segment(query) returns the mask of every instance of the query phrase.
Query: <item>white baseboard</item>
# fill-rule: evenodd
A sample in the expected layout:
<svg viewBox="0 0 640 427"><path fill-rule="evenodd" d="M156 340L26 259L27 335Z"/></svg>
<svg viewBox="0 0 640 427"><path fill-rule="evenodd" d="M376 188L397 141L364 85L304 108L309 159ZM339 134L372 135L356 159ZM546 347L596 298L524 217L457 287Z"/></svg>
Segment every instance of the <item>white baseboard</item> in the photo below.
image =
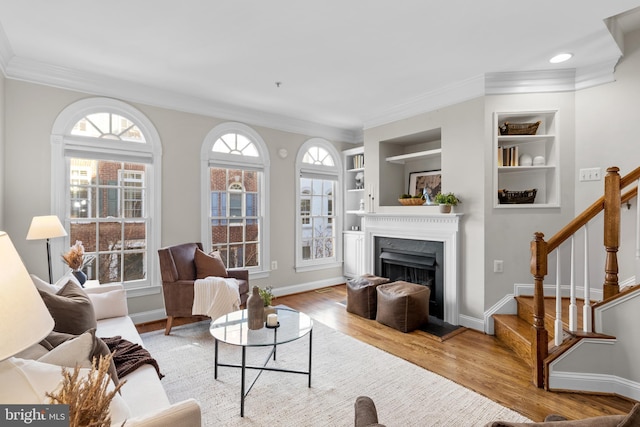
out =
<svg viewBox="0 0 640 427"><path fill-rule="evenodd" d="M608 393L623 396L636 400L640 400L640 383L635 382L614 375L587 373L565 372L554 372L549 379L549 386L550 390L559 390L557 391L570 390L583 392Z"/></svg>
<svg viewBox="0 0 640 427"><path fill-rule="evenodd" d="M484 329L484 323L483 319L475 318L470 316L459 314L458 318L460 327L462 326L482 332Z"/></svg>
<svg viewBox="0 0 640 427"><path fill-rule="evenodd" d="M149 311L134 313L129 314L134 324L139 324L161 320L166 319L166 313L163 307L162 309L158 309Z"/></svg>
<svg viewBox="0 0 640 427"><path fill-rule="evenodd" d="M484 324L482 329L486 334L490 335L494 335L494 321L492 316L495 314L517 314L517 304L513 294L507 294L499 301L490 308L484 314Z"/></svg>
<svg viewBox="0 0 640 427"><path fill-rule="evenodd" d="M276 297L289 295L314 290L345 283L346 281L344 276L337 277L299 284L275 288L273 290L274 296Z"/></svg>

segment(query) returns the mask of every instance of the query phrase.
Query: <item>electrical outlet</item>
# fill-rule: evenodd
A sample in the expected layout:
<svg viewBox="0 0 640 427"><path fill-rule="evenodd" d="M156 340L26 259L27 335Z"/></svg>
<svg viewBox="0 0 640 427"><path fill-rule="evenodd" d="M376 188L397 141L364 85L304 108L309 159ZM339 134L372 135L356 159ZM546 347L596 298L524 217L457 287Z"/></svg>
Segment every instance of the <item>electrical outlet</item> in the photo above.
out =
<svg viewBox="0 0 640 427"><path fill-rule="evenodd" d="M271 270L276 270L278 269L278 265L277 261L272 261L271 264Z"/></svg>
<svg viewBox="0 0 640 427"><path fill-rule="evenodd" d="M601 168L584 168L579 170L579 181L583 182L586 181L599 181L601 178Z"/></svg>
<svg viewBox="0 0 640 427"><path fill-rule="evenodd" d="M503 265L503 260L494 260L494 273L502 273L504 272Z"/></svg>

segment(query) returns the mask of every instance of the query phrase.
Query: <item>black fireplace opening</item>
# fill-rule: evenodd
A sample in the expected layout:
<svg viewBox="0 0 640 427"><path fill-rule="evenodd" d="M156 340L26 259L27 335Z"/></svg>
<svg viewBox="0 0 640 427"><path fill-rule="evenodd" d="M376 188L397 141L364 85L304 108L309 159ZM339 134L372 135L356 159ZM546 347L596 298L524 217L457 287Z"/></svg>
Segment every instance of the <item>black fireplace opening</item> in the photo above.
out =
<svg viewBox="0 0 640 427"><path fill-rule="evenodd" d="M444 242L382 237L375 237L375 250L376 258L375 275L382 277L386 277L393 281L404 281L430 287L430 293L429 314L439 319L444 320L444 291L443 270Z"/></svg>

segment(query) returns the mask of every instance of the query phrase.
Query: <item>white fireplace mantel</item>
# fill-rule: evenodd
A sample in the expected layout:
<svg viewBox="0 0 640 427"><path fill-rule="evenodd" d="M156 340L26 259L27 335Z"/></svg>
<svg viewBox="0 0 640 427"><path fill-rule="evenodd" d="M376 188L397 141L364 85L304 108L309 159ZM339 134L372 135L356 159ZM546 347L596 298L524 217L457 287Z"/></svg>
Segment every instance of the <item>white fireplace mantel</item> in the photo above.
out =
<svg viewBox="0 0 640 427"><path fill-rule="evenodd" d="M376 260L374 250L376 237L384 237L443 242L444 256L443 276L444 282L444 321L453 325L459 325L458 282L459 227L462 214L439 214L435 213L426 215L372 214L364 215L363 222L365 261L365 271L373 273Z"/></svg>

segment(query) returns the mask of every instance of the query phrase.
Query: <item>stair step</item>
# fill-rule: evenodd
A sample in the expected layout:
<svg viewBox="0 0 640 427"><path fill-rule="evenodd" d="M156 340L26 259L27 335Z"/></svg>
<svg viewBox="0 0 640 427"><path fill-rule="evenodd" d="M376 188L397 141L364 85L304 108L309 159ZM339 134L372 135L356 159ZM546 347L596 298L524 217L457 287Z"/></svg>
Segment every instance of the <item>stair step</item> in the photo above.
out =
<svg viewBox="0 0 640 427"><path fill-rule="evenodd" d="M555 304L555 297L544 297L545 315L544 319L545 327L549 334L549 339L554 339L556 309ZM518 316L530 324L533 323L533 296L518 296L516 299L518 307ZM563 328L567 331L569 328L569 308L570 302L569 298L562 298L562 318ZM577 311L577 324L582 326L583 319L582 312L583 304L583 299L576 299Z"/></svg>
<svg viewBox="0 0 640 427"><path fill-rule="evenodd" d="M524 320L515 315L501 314L493 314L494 324L494 332L496 337L511 349L528 364L531 365L531 352L532 326Z"/></svg>

